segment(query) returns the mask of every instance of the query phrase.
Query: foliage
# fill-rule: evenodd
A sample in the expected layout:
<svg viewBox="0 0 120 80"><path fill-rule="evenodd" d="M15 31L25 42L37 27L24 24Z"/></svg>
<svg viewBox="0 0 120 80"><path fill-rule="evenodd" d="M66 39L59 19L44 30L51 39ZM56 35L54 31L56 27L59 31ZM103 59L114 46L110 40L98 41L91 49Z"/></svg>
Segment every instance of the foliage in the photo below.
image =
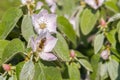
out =
<svg viewBox="0 0 120 80"><path fill-rule="evenodd" d="M23 2L27 0L21 0L21 5L8 9L3 15L1 19L0 26L0 80L120 80L120 49L119 51L120 45L120 9L119 11L120 5L120 0L101 0L101 3L97 0L99 2L93 2L95 6L88 2L91 0L41 0L38 4L38 0L34 1L27 2ZM15 1L19 4L20 1ZM5 2L0 1L4 4ZM92 0L90 1L96 1Z"/></svg>

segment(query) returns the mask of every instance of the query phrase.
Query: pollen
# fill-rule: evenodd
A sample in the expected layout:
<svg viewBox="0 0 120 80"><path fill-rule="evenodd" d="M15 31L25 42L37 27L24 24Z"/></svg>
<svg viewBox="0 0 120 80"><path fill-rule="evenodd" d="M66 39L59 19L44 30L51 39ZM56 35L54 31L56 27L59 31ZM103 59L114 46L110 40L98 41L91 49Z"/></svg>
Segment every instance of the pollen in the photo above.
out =
<svg viewBox="0 0 120 80"><path fill-rule="evenodd" d="M46 24L45 23L41 23L40 25L40 29L42 29L46 28Z"/></svg>

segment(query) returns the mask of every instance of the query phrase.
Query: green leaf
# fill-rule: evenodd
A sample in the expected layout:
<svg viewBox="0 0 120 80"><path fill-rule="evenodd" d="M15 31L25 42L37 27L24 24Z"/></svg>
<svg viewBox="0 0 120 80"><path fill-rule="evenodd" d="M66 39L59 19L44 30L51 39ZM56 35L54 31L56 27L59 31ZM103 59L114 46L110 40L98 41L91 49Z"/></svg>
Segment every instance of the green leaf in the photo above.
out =
<svg viewBox="0 0 120 80"><path fill-rule="evenodd" d="M80 74L79 69L77 64L73 63L69 64L71 65L67 65L68 67L68 69L70 80L82 80L80 78Z"/></svg>
<svg viewBox="0 0 120 80"><path fill-rule="evenodd" d="M15 26L18 21L22 15L22 13L21 9L17 8L10 8L5 14L2 19L2 23L0 25L0 39L5 39L7 36L12 30Z"/></svg>
<svg viewBox="0 0 120 80"><path fill-rule="evenodd" d="M71 15L77 6L76 3L77 3L76 0L70 0L72 1L66 0L58 0L57 3L59 6L62 6L62 9L58 9L60 8L58 7L57 11L56 11L58 15L67 14L67 15Z"/></svg>
<svg viewBox="0 0 120 80"><path fill-rule="evenodd" d="M9 60L16 54L20 52L23 52L24 50L24 44L22 43L23 42L18 39L14 39L10 42L9 42L8 46L7 44L3 52L2 57L2 61L3 63L8 61Z"/></svg>
<svg viewBox="0 0 120 80"><path fill-rule="evenodd" d="M99 68L100 56L99 54L96 54L92 56L91 60L91 64L93 68L93 73L91 73L90 78L90 80L100 80L99 77Z"/></svg>
<svg viewBox="0 0 120 80"><path fill-rule="evenodd" d="M67 37L74 45L76 48L76 41L77 37L76 39L76 34L72 26L68 20L64 17L63 16L59 16L57 19L58 27L60 30L60 31L64 33Z"/></svg>
<svg viewBox="0 0 120 80"><path fill-rule="evenodd" d="M119 59L120 57L120 53L114 48L110 48L110 49L114 55L118 57Z"/></svg>
<svg viewBox="0 0 120 80"><path fill-rule="evenodd" d="M106 36L108 40L112 45L113 48L116 48L116 38L115 37L116 33L116 29L111 30L110 32L106 33Z"/></svg>
<svg viewBox="0 0 120 80"><path fill-rule="evenodd" d="M33 61L30 60L26 62L23 67L20 74L20 80L33 80L34 75L35 71L34 65Z"/></svg>
<svg viewBox="0 0 120 80"><path fill-rule="evenodd" d="M118 76L119 76L118 72L119 70L119 63L118 62L114 60L110 60L107 64L108 71L109 77L110 75L111 80L117 80ZM119 80L119 79L118 78L118 80Z"/></svg>
<svg viewBox="0 0 120 80"><path fill-rule="evenodd" d="M84 67L89 71L93 71L91 64L85 59L79 59L80 64Z"/></svg>
<svg viewBox="0 0 120 80"><path fill-rule="evenodd" d="M17 80L19 80L20 73L22 69L25 62L19 62L21 63L17 64L16 68L16 72Z"/></svg>
<svg viewBox="0 0 120 80"><path fill-rule="evenodd" d="M64 61L69 61L70 60L69 57L70 59L69 55L70 57L69 53L69 49L67 44L65 40L60 33L57 33L57 36L58 40L56 46L55 45L54 50L56 54L56 55Z"/></svg>
<svg viewBox="0 0 120 80"><path fill-rule="evenodd" d="M95 37L94 44L94 50L95 54L97 54L101 48L103 44L104 40L104 35L103 34L99 34Z"/></svg>
<svg viewBox="0 0 120 80"><path fill-rule="evenodd" d="M88 58L81 53L82 52L76 51L75 51L76 56L79 58Z"/></svg>
<svg viewBox="0 0 120 80"><path fill-rule="evenodd" d="M38 62L37 64L36 62L35 69L35 73L34 80L62 80L62 76L61 75L60 70L55 67L51 66L44 66L42 63Z"/></svg>
<svg viewBox="0 0 120 80"><path fill-rule="evenodd" d="M107 63L102 63L101 61L100 66L100 74L101 80L105 80L108 76L107 67Z"/></svg>
<svg viewBox="0 0 120 80"><path fill-rule="evenodd" d="M86 35L90 33L94 27L96 23L96 21L97 21L99 16L99 12L98 11L94 13L93 14L92 10L88 9L85 9L80 17L80 27L83 34Z"/></svg>
<svg viewBox="0 0 120 80"><path fill-rule="evenodd" d="M0 40L0 60L1 62L3 52L6 46L8 45L9 41L5 40Z"/></svg>
<svg viewBox="0 0 120 80"><path fill-rule="evenodd" d="M23 19L21 28L22 30L22 34L26 41L29 41L30 38L35 35L32 24L31 17L29 15L25 15Z"/></svg>
<svg viewBox="0 0 120 80"><path fill-rule="evenodd" d="M106 8L107 8L112 11L116 13L119 12L119 9L115 2L111 1L106 1L105 4Z"/></svg>
<svg viewBox="0 0 120 80"><path fill-rule="evenodd" d="M120 13L118 13L109 18L108 23L109 21L109 23L120 19Z"/></svg>

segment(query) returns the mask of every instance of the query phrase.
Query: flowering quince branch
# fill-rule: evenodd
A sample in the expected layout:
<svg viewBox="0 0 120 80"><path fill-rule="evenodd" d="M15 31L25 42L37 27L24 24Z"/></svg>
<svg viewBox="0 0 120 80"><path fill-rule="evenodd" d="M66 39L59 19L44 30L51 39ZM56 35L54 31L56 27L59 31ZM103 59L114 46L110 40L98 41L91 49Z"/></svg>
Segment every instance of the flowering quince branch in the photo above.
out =
<svg viewBox="0 0 120 80"><path fill-rule="evenodd" d="M41 0L37 2L36 0L21 0L22 5L18 8L13 8L7 11L3 17L0 24L0 61L1 65L0 68L0 80L97 80L120 80L119 76L120 74L119 69L120 71L120 56L119 52L120 44L120 14L119 8L120 8L119 4L117 0L114 1L110 0Z"/></svg>

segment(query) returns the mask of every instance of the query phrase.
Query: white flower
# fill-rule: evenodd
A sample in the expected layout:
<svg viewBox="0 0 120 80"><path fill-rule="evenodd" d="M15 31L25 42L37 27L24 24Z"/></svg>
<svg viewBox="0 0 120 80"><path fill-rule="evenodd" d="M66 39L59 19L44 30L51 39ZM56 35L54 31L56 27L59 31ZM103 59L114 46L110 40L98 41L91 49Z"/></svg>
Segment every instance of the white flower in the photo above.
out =
<svg viewBox="0 0 120 80"><path fill-rule="evenodd" d="M41 59L48 61L52 61L57 59L58 58L54 55L53 54L52 52L51 52L54 47L55 47L57 40L57 39L52 36L48 33L41 33L36 39L32 38L31 39L31 47L33 51L34 52L38 52Z"/></svg>
<svg viewBox="0 0 120 80"><path fill-rule="evenodd" d="M23 5L32 4L36 1L32 0L21 0L21 1Z"/></svg>
<svg viewBox="0 0 120 80"><path fill-rule="evenodd" d="M38 3L37 1L36 10L42 9L41 8L43 5L43 3L39 1Z"/></svg>
<svg viewBox="0 0 120 80"><path fill-rule="evenodd" d="M54 14L48 14L47 10L42 10L37 14L33 14L32 16L32 20L35 31L39 34L43 31L44 32L49 31L51 33L56 33L56 15Z"/></svg>
<svg viewBox="0 0 120 80"><path fill-rule="evenodd" d="M103 4L104 0L85 0L86 3L92 7L92 8L97 9Z"/></svg>
<svg viewBox="0 0 120 80"><path fill-rule="evenodd" d="M50 7L51 12L54 13L55 13L57 5L56 4L55 0L45 0Z"/></svg>

